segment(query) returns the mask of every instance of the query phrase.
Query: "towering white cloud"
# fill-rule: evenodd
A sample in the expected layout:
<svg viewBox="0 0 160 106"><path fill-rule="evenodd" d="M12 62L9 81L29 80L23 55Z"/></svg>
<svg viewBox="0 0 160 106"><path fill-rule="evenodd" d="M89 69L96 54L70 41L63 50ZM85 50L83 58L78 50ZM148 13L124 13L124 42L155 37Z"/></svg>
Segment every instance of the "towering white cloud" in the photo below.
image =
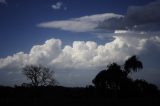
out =
<svg viewBox="0 0 160 106"><path fill-rule="evenodd" d="M34 64L38 63L41 64L48 63L52 60L56 58L57 58L57 57L61 52L61 40L57 39L51 39L49 40L48 40L44 43L46 44L41 45L37 45L33 46L29 54L29 63L34 63Z"/></svg>
<svg viewBox="0 0 160 106"><path fill-rule="evenodd" d="M4 74L7 76L13 76L18 75L22 77L19 78L23 78L21 75L22 75L21 71L23 67L27 64L41 64L46 65L55 71L57 81L61 84L63 85L70 86L84 85L90 83L91 83L92 78L96 75L97 72L106 67L106 65L112 62L117 62L121 65L127 57L136 54L141 57L140 58L144 62L144 66L150 71L145 71L145 69L141 75L145 75L145 72L148 73L152 70L152 73L156 72L157 75L160 75L160 73L158 70L160 65L158 61L160 58L158 54L160 53L160 38L158 34L154 35L151 35L143 33L128 32L114 34L114 40L103 45L99 45L95 42L91 41L83 42L85 41L74 41L72 45L65 45L63 49L62 46L61 40L52 38L54 39L47 40L44 44L40 45L36 45L32 47L32 48L28 54L26 53L20 52L8 57L0 59L0 77L4 80ZM149 76L147 80L149 80L150 81L153 77L156 81L160 80L159 77L151 76ZM20 81L22 79L15 79L17 80L13 83L16 83L16 81ZM12 81L14 81L15 77L13 77ZM148 61L151 59L152 62ZM153 58L149 57L152 56Z"/></svg>

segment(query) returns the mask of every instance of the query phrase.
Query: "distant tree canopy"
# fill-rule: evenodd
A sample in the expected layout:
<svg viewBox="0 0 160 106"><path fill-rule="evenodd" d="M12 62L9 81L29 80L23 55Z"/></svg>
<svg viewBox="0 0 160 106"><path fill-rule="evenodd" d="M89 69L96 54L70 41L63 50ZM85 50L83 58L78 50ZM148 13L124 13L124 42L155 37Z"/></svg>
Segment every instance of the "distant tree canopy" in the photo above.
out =
<svg viewBox="0 0 160 106"><path fill-rule="evenodd" d="M35 86L42 86L53 85L55 84L55 80L53 76L54 73L49 68L39 65L35 66L37 65L28 65L24 67L23 70L23 74L28 78L26 79L30 80L32 85Z"/></svg>
<svg viewBox="0 0 160 106"><path fill-rule="evenodd" d="M107 67L107 69L103 70L97 74L97 76L93 79L93 83L96 87L117 89L123 88L123 84L124 85L131 82L133 81L128 77L128 74L132 72L133 70L133 72L137 72L138 70L143 68L142 62L138 60L136 56L135 55L131 57L126 60L124 65L121 66L116 63L109 64Z"/></svg>

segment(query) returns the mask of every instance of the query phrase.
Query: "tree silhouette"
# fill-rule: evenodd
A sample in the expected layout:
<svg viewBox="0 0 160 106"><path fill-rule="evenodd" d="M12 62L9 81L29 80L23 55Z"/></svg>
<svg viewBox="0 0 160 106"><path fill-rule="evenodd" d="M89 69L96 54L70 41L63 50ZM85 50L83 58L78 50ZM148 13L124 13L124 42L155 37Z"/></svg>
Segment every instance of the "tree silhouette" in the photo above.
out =
<svg viewBox="0 0 160 106"><path fill-rule="evenodd" d="M107 73L109 73L105 70L101 70L103 71L100 71L92 81L93 84L98 88L106 88L107 86L106 77L107 79Z"/></svg>
<svg viewBox="0 0 160 106"><path fill-rule="evenodd" d="M132 79L128 77L128 75L133 69L133 72L137 72L139 70L137 69L142 69L143 67L142 62L138 60L136 56L135 55L131 57L127 60L126 60L124 65L122 66L118 65L117 63L113 63L108 65L106 70L103 70L97 74L97 76L92 80L93 84L97 87L105 88L118 89L125 88L126 86L126 84L132 85L133 83Z"/></svg>
<svg viewBox="0 0 160 106"><path fill-rule="evenodd" d="M50 69L46 67L39 65L38 66L34 65L28 65L23 68L23 73L27 78L27 79L31 80L31 84L34 86L39 86L54 85L55 83L55 79L54 81L53 74L54 74L52 70L51 72Z"/></svg>
<svg viewBox="0 0 160 106"><path fill-rule="evenodd" d="M129 59L125 61L124 68L125 71L127 75L133 71L133 72L137 72L138 70L143 68L143 66L142 62L138 60L136 55L133 56L129 58Z"/></svg>
<svg viewBox="0 0 160 106"><path fill-rule="evenodd" d="M120 66L116 63L113 63L107 66L108 70L107 68L108 75L107 73L106 81L109 83L107 83L109 87L113 89L113 88L116 89L120 89L120 84L125 78L126 80L126 77L123 71L122 71Z"/></svg>
<svg viewBox="0 0 160 106"><path fill-rule="evenodd" d="M93 84L95 84L95 86L99 88L99 87L104 88L109 88L116 89L120 88L120 84L122 81L122 80L126 78L126 77L123 71L122 71L120 66L116 63L112 63L111 65L110 63L107 67L107 70L102 70L104 71L99 72L95 78L94 80L93 78Z"/></svg>
<svg viewBox="0 0 160 106"><path fill-rule="evenodd" d="M147 82L147 81L140 79L138 79L133 82L135 83L137 87L140 92L151 96L156 96L159 92L157 86L154 85Z"/></svg>

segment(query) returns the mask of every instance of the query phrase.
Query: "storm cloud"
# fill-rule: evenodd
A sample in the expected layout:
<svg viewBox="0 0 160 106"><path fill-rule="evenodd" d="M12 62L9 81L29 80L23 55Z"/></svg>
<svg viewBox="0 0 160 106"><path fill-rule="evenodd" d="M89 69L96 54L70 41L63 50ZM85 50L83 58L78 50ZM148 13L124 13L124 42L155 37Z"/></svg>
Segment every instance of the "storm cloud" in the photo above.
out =
<svg viewBox="0 0 160 106"><path fill-rule="evenodd" d="M129 7L126 14L124 15L117 14L111 13L98 14L87 16L83 16L78 18L74 18L66 20L60 20L47 22L43 22L37 25L40 27L47 28L54 28L63 30L67 31L78 32L88 32L92 31L95 32L101 30L107 30L111 31L118 30L125 30L144 31L156 31L160 30L160 2L159 0L154 2L153 2L143 6L129 6Z"/></svg>
<svg viewBox="0 0 160 106"><path fill-rule="evenodd" d="M156 72L156 75L160 75L160 73L158 70L159 66L158 62L160 58L159 59L160 47L160 38L158 34L152 35L148 34L141 34L133 32L126 32L124 33L113 34L114 40L103 45L100 45L93 41L75 41L70 45L65 45L62 49L62 41L59 39L54 39L47 40L44 44L36 45L32 47L29 53L20 52L8 57L0 59L0 73L5 72L2 70L6 70L5 73L7 77L8 73L11 77L17 75L22 76L21 70L25 65L30 64L41 64L45 65L49 67L55 71L56 78L59 83L63 85L70 86L83 86L90 83L93 78L96 74L98 72L102 69L106 68L106 65L112 62L117 62L121 64L130 56L134 55L134 54L138 55L144 64L144 66L148 71L144 70L140 76L142 76L149 72L153 73ZM159 77L155 78L156 77L146 74L145 78L147 77L149 81L153 78L160 81ZM1 74L1 79L5 79L3 74ZM17 79L15 80L19 81L22 79ZM74 79L74 82L70 81ZM83 82L82 80L83 77Z"/></svg>

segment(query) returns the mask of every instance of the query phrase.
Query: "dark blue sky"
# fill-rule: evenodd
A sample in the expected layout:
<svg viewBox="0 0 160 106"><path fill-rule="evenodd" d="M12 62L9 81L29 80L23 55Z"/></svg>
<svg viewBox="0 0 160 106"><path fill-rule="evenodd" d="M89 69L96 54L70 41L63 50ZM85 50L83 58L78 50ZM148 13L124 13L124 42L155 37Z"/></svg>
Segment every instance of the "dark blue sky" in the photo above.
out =
<svg viewBox="0 0 160 106"><path fill-rule="evenodd" d="M60 0L6 0L7 4L0 3L0 57L5 57L13 54L20 51L27 52L28 52L33 45L37 44L41 44L48 39L53 38L58 38L62 40L64 45L65 44L70 44L75 40L91 40L95 41L99 43L103 43L103 41L98 40L95 36L88 33L81 33L71 32L54 29L47 29L35 26L41 22L57 20L61 20L79 17L83 16L96 14L107 13L126 14L127 9L129 6L136 5L144 5L154 0L61 0L59 1L63 2L63 6L67 7L67 10L62 9L58 10L54 10L51 6Z"/></svg>

